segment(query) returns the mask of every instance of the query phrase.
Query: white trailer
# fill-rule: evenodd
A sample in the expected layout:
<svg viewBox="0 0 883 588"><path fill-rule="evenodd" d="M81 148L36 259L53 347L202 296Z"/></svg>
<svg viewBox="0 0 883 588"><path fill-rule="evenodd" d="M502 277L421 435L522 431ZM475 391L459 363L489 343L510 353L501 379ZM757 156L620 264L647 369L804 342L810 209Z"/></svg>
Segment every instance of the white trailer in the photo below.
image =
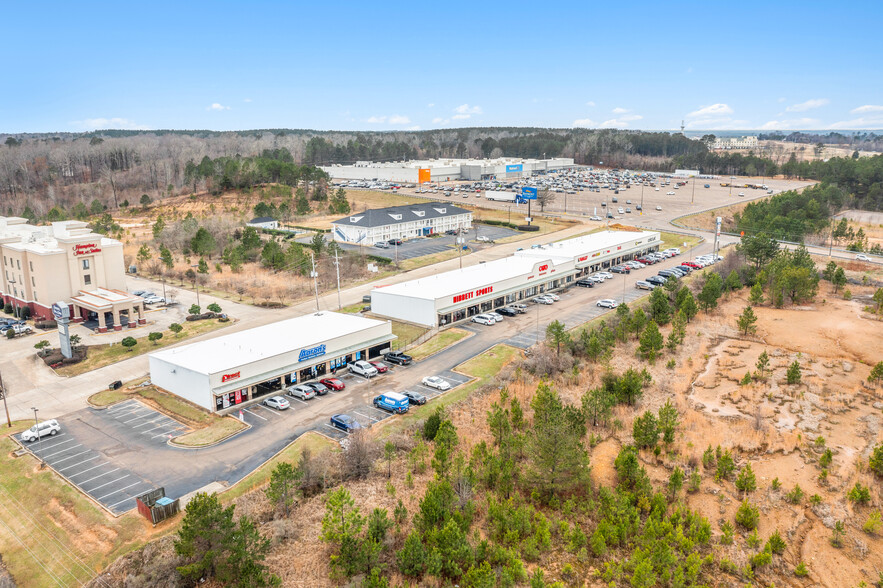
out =
<svg viewBox="0 0 883 588"><path fill-rule="evenodd" d="M489 200L503 201L510 202L515 202L518 197L517 193L511 192L488 190L486 190L484 193L485 198Z"/></svg>

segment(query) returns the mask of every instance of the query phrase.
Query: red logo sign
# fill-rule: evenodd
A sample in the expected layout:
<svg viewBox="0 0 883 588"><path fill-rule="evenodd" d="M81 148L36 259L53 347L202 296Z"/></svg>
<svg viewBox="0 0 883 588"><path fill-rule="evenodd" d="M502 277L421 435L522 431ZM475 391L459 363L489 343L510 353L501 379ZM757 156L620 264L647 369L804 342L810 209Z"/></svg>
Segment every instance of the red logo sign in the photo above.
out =
<svg viewBox="0 0 883 588"><path fill-rule="evenodd" d="M588 258L587 254L586 256L582 256L578 258L578 262L586 261Z"/></svg>
<svg viewBox="0 0 883 588"><path fill-rule="evenodd" d="M493 292L493 286L490 286L478 289L473 292L468 292L463 294L457 295L453 297L453 303L457 303L472 299L472 298L489 294Z"/></svg>
<svg viewBox="0 0 883 588"><path fill-rule="evenodd" d="M101 248L96 244L92 243L93 244L79 244L73 246L73 254L76 256L85 255L94 253L101 252Z"/></svg>
<svg viewBox="0 0 883 588"><path fill-rule="evenodd" d="M236 373L228 374L224 374L221 379L222 383L225 382L236 379L240 377L240 372L234 372Z"/></svg>
<svg viewBox="0 0 883 588"><path fill-rule="evenodd" d="M548 270L548 264L544 264L544 265L539 266L538 271L540 271L540 272Z"/></svg>

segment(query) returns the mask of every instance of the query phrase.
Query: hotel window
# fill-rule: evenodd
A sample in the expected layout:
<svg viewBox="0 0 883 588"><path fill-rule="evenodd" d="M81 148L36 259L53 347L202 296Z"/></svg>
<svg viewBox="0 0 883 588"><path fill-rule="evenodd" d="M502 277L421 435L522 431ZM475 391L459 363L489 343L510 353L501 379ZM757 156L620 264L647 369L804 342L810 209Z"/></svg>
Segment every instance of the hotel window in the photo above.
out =
<svg viewBox="0 0 883 588"><path fill-rule="evenodd" d="M88 259L83 259L82 262L82 268L83 270L87 270L90 269L90 260Z"/></svg>
<svg viewBox="0 0 883 588"><path fill-rule="evenodd" d="M30 261L29 262L30 271L34 271L33 263L34 262Z"/></svg>
<svg viewBox="0 0 883 588"><path fill-rule="evenodd" d="M84 280L84 284L87 285L91 285L91 278L90 274L86 274L83 276Z"/></svg>
<svg viewBox="0 0 883 588"><path fill-rule="evenodd" d="M32 275L32 286L35 286L35 279Z"/></svg>
<svg viewBox="0 0 883 588"><path fill-rule="evenodd" d="M17 262L17 264L19 271L21 268L20 259L15 261Z"/></svg>

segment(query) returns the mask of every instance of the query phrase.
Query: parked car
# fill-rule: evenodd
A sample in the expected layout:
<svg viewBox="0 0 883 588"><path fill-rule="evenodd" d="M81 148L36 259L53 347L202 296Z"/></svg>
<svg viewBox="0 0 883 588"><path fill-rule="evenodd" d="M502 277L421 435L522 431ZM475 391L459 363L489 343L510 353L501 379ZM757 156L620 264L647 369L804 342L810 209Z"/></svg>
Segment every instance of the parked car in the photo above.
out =
<svg viewBox="0 0 883 588"><path fill-rule="evenodd" d="M498 323L503 321L504 320L504 316L499 313L495 311L491 312L486 313L493 318Z"/></svg>
<svg viewBox="0 0 883 588"><path fill-rule="evenodd" d="M594 281L587 278L577 280L576 285L582 287L586 287L590 288L594 287L595 283Z"/></svg>
<svg viewBox="0 0 883 588"><path fill-rule="evenodd" d="M59 433L61 430L59 423L54 419L36 424L25 431L21 433L21 440L27 442L32 442L44 436L53 436Z"/></svg>
<svg viewBox="0 0 883 588"><path fill-rule="evenodd" d="M504 307L497 310L496 313L504 316L511 317L517 316L518 312L514 309L510 307Z"/></svg>
<svg viewBox="0 0 883 588"><path fill-rule="evenodd" d="M603 221L603 218L599 216L595 215L589 218L589 220L594 221Z"/></svg>
<svg viewBox="0 0 883 588"><path fill-rule="evenodd" d="M361 429L361 424L348 414L335 414L330 419L331 426L345 432L349 432L354 430Z"/></svg>
<svg viewBox="0 0 883 588"><path fill-rule="evenodd" d="M410 404L408 397L402 394L394 392L387 392L378 396L373 399L373 405L379 409L401 414L407 412Z"/></svg>
<svg viewBox="0 0 883 588"><path fill-rule="evenodd" d="M17 324L13 323L14 324L8 324L0 327L0 333L4 336L8 336L8 331L12 331L16 336L31 333L33 329L28 325Z"/></svg>
<svg viewBox="0 0 883 588"><path fill-rule="evenodd" d="M384 355L384 360L388 363L399 365L409 365L412 361L412 357L402 352L397 351L393 351Z"/></svg>
<svg viewBox="0 0 883 588"><path fill-rule="evenodd" d="M377 248L385 249L390 248L390 244L387 242L383 241L379 241L373 245Z"/></svg>
<svg viewBox="0 0 883 588"><path fill-rule="evenodd" d="M286 389L286 394L292 397L305 401L316 397L316 392L309 386L302 384L290 386L290 387Z"/></svg>
<svg viewBox="0 0 883 588"><path fill-rule="evenodd" d="M857 260L869 262L873 261L872 260L869 256L863 254L859 254L854 258Z"/></svg>
<svg viewBox="0 0 883 588"><path fill-rule="evenodd" d="M389 369L387 365L382 362L378 361L369 361L368 363L376 369L378 373L386 373Z"/></svg>
<svg viewBox="0 0 883 588"><path fill-rule="evenodd" d="M657 263L657 260L650 258L644 257L640 257L635 260L644 265L649 265Z"/></svg>
<svg viewBox="0 0 883 588"><path fill-rule="evenodd" d="M676 266L672 269L677 269L687 274L691 273L695 269L685 265L679 265L681 266Z"/></svg>
<svg viewBox="0 0 883 588"><path fill-rule="evenodd" d="M389 245L401 246L404 242L400 239L395 238L387 241Z"/></svg>
<svg viewBox="0 0 883 588"><path fill-rule="evenodd" d="M663 210L661 206L659 205L658 204L655 208L655 210L660 211L662 211Z"/></svg>
<svg viewBox="0 0 883 588"><path fill-rule="evenodd" d="M472 317L471 322L472 322L484 325L493 325L496 321L491 316L484 314L480 314Z"/></svg>
<svg viewBox="0 0 883 588"><path fill-rule="evenodd" d="M647 278L646 277L646 281L657 286L662 286L666 284L667 278L663 276L651 276Z"/></svg>
<svg viewBox="0 0 883 588"><path fill-rule="evenodd" d="M426 404L427 400L426 396L415 391L409 390L405 390L404 394L408 399L410 404L421 405Z"/></svg>
<svg viewBox="0 0 883 588"><path fill-rule="evenodd" d="M669 191L665 194L669 195L673 195L676 193L673 191Z"/></svg>
<svg viewBox="0 0 883 588"><path fill-rule="evenodd" d="M659 270L658 275L663 277L664 278L671 278L678 279L682 276L678 273L674 272L670 270Z"/></svg>
<svg viewBox="0 0 883 588"><path fill-rule="evenodd" d="M345 389L345 385L340 379L336 378L326 378L320 380L320 383L332 390L336 391L340 391Z"/></svg>
<svg viewBox="0 0 883 588"><path fill-rule="evenodd" d="M265 406L278 410L285 410L291 407L289 401L281 396L275 396L266 399L261 403Z"/></svg>
<svg viewBox="0 0 883 588"><path fill-rule="evenodd" d="M600 271L602 272L598 272L594 275L603 279L612 279L613 277L612 273L604 271Z"/></svg>
<svg viewBox="0 0 883 588"><path fill-rule="evenodd" d="M650 282L648 281L642 280L638 280L635 285L637 289L653 290L656 286Z"/></svg>
<svg viewBox="0 0 883 588"><path fill-rule="evenodd" d="M556 294L554 293L548 292L543 295L544 296L551 299L556 302L560 301L560 297Z"/></svg>
<svg viewBox="0 0 883 588"><path fill-rule="evenodd" d="M368 378L375 376L379 373L377 369L367 361L359 360L353 363L349 366L352 373Z"/></svg>
<svg viewBox="0 0 883 588"><path fill-rule="evenodd" d="M535 298L533 300L536 304L551 305L555 303L552 299L545 296L539 296Z"/></svg>
<svg viewBox="0 0 883 588"><path fill-rule="evenodd" d="M140 297L148 292L144 290L138 290L131 293L135 296L136 296Z"/></svg>
<svg viewBox="0 0 883 588"><path fill-rule="evenodd" d="M738 196L743 197L745 196L745 193L744 192L740 192L739 191Z"/></svg>
<svg viewBox="0 0 883 588"><path fill-rule="evenodd" d="M604 299L597 301L596 306L600 307L613 309L617 307L618 303L614 300L610 299Z"/></svg>
<svg viewBox="0 0 883 588"><path fill-rule="evenodd" d="M483 235L476 238L476 241L480 242L489 243L494 243L494 241L488 237Z"/></svg>
<svg viewBox="0 0 883 588"><path fill-rule="evenodd" d="M159 296L153 295L148 296L143 296L144 303L149 304L156 304L165 303L165 299Z"/></svg>
<svg viewBox="0 0 883 588"><path fill-rule="evenodd" d="M613 266L610 271L614 273L623 274L627 274L631 272L630 268L623 266Z"/></svg>
<svg viewBox="0 0 883 588"><path fill-rule="evenodd" d="M441 391L445 391L451 388L450 384L442 378L437 376L427 376L422 379L422 384L428 387L437 389Z"/></svg>
<svg viewBox="0 0 883 588"><path fill-rule="evenodd" d="M328 394L330 390L329 388L320 382L312 382L304 384L315 390L316 394L320 396Z"/></svg>
<svg viewBox="0 0 883 588"><path fill-rule="evenodd" d="M510 306L510 308L511 308L520 314L524 314L526 313L528 308L527 304L521 303L517 303Z"/></svg>

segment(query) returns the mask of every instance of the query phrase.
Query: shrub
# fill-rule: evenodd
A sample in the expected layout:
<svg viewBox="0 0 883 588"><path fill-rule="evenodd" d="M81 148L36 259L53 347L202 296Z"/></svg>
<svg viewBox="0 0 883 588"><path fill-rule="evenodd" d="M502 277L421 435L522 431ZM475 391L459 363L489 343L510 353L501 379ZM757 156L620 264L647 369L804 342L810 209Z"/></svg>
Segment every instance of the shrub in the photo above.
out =
<svg viewBox="0 0 883 588"><path fill-rule="evenodd" d="M755 529L759 521L759 512L758 508L750 504L746 498L741 504L737 511L735 519L736 523L748 530L751 530Z"/></svg>
<svg viewBox="0 0 883 588"><path fill-rule="evenodd" d="M792 490L787 493L785 497L788 502L792 504L798 504L804 496L804 492L797 483L795 486Z"/></svg>
<svg viewBox="0 0 883 588"><path fill-rule="evenodd" d="M819 464L822 468L826 468L830 466L832 462L833 458L833 454L830 448L827 448L824 452L820 458Z"/></svg>
<svg viewBox="0 0 883 588"><path fill-rule="evenodd" d="M850 501L863 505L868 504L871 499L870 488L863 486L860 482L856 482L853 488L848 492L847 497Z"/></svg>
<svg viewBox="0 0 883 588"><path fill-rule="evenodd" d="M836 521L832 530L832 536L830 540L831 545L837 548L843 547L843 538L845 531L844 525L842 521Z"/></svg>
<svg viewBox="0 0 883 588"><path fill-rule="evenodd" d="M740 380L739 384L742 386L746 386L750 384L752 380L750 372L746 372L742 379Z"/></svg>
<svg viewBox="0 0 883 588"><path fill-rule="evenodd" d="M786 548L786 544L784 540L781 536L778 530L775 530L768 540L766 547L773 553L778 554L782 554Z"/></svg>
<svg viewBox="0 0 883 588"><path fill-rule="evenodd" d="M772 480L771 486L773 490L779 490L781 487L781 483L778 478L779 477L777 477Z"/></svg>
<svg viewBox="0 0 883 588"><path fill-rule="evenodd" d="M127 351L131 351L133 347L137 345L137 340L130 336L128 336L121 341L121 345L127 348Z"/></svg>
<svg viewBox="0 0 883 588"><path fill-rule="evenodd" d="M694 493L699 491L701 484L701 476L697 470L694 470L691 474L688 482L687 491L690 493Z"/></svg>
<svg viewBox="0 0 883 588"><path fill-rule="evenodd" d="M199 315L201 312L201 308L198 304L194 304L189 308L188 313L191 315Z"/></svg>
<svg viewBox="0 0 883 588"><path fill-rule="evenodd" d="M756 528L746 539L748 546L752 548L756 548L760 546L761 541Z"/></svg>
<svg viewBox="0 0 883 588"><path fill-rule="evenodd" d="M814 495L810 496L809 501L812 506L816 506L820 504L821 504L822 500L821 496L817 494L812 494Z"/></svg>
<svg viewBox="0 0 883 588"><path fill-rule="evenodd" d="M735 469L735 463L729 450L727 450L717 459L717 469L715 475L715 479L719 481L722 480L726 480L730 478Z"/></svg>
<svg viewBox="0 0 883 588"><path fill-rule="evenodd" d="M750 562L752 568L755 569L765 566L771 563L772 557L771 552L764 550L751 557Z"/></svg>
<svg viewBox="0 0 883 588"><path fill-rule="evenodd" d="M208 310L215 313L220 313L222 310L220 306L216 303L212 303L207 306L207 310Z"/></svg>
<svg viewBox="0 0 883 588"><path fill-rule="evenodd" d="M725 545L729 545L733 543L734 529L733 525L729 521L725 521L721 526L721 530L722 534L720 542Z"/></svg>
<svg viewBox="0 0 883 588"><path fill-rule="evenodd" d="M796 359L789 367L786 374L786 379L787 383L792 385L801 383L801 368L799 363Z"/></svg>
<svg viewBox="0 0 883 588"><path fill-rule="evenodd" d="M878 511L873 511L869 516L863 527L864 532L872 535L876 535L883 526L883 521L881 521L881 513Z"/></svg>
<svg viewBox="0 0 883 588"><path fill-rule="evenodd" d="M875 447L869 460L869 468L878 476L883 477L883 443Z"/></svg>
<svg viewBox="0 0 883 588"><path fill-rule="evenodd" d="M756 477L749 462L739 473L735 481L735 485L737 489L745 493L753 492L756 488Z"/></svg>
<svg viewBox="0 0 883 588"><path fill-rule="evenodd" d="M646 411L643 415L635 419L633 425L633 434L636 445L643 448L651 448L655 447L658 441L659 433L657 417L651 411Z"/></svg>
<svg viewBox="0 0 883 588"><path fill-rule="evenodd" d="M809 571L805 563L802 561L797 564L794 570L794 574L798 577L805 577L809 575Z"/></svg>

